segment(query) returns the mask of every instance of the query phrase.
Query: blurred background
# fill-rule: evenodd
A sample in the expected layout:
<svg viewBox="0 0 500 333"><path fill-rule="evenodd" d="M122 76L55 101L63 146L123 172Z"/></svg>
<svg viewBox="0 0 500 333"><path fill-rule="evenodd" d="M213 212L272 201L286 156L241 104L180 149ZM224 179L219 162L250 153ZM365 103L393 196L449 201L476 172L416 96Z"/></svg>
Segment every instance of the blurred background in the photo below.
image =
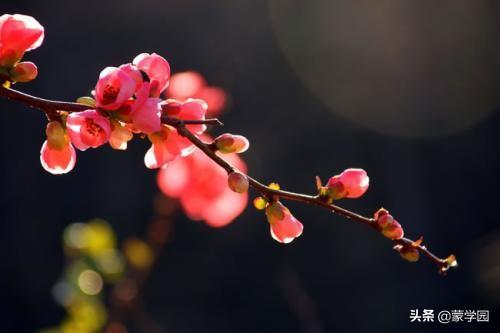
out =
<svg viewBox="0 0 500 333"><path fill-rule="evenodd" d="M202 73L211 85L222 87L232 96L229 110L221 117L226 126L212 133L235 132L250 138L251 150L244 155L252 175L265 182L276 181L289 190L313 193L315 174L325 179L349 167L364 167L371 177L371 188L362 199L342 202L343 206L369 216L382 205L392 211L412 239L422 235L432 250L442 257L455 252L461 267L443 279L427 259L410 265L391 249L391 243L367 228L318 209L292 203L288 205L305 226L304 235L285 247L271 239L264 214L250 207L233 224L219 230L187 219L181 212L174 216L175 235L162 253L144 290L143 303L151 317L167 332L418 332L438 332L450 327L455 332L489 332L499 328L500 282L500 226L497 215L500 158L498 151L500 136L500 3L492 0L400 1L337 0L167 1L154 0L72 1L4 1L1 12L34 15L47 31L43 46L25 57L39 66L38 80L16 88L46 98L71 100L91 92L102 67L130 62L140 52L156 52L167 58L175 72L193 69ZM96 217L108 220L121 240L131 236L142 237L153 214L153 199L157 192L156 173L144 168L143 157L148 143L136 139L124 153L106 147L78 154L77 168L67 175L54 177L41 169L39 155L46 121L42 113L12 102L0 99L2 172L0 209L2 256L1 332L30 332L58 324L65 313L52 298L51 289L61 274L65 261L60 238L66 225ZM442 310L490 309L490 323L410 324L410 308ZM141 331L131 326L129 332Z"/></svg>

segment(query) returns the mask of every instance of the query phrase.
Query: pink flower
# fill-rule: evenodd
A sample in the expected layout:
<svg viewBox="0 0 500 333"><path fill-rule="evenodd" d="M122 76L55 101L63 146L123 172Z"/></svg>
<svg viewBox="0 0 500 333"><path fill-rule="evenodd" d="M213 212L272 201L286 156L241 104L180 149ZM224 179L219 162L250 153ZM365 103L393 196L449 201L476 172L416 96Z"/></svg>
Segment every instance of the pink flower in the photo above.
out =
<svg viewBox="0 0 500 333"><path fill-rule="evenodd" d="M33 17L24 15L16 14L13 15L5 14L0 17L0 66L10 68L16 63L21 60L25 52L37 48L42 44L44 37L44 28Z"/></svg>
<svg viewBox="0 0 500 333"><path fill-rule="evenodd" d="M137 91L141 86L144 82L142 73L140 71L135 65L129 63L127 64L121 65L119 68L125 72L127 74L136 82L136 86L135 90Z"/></svg>
<svg viewBox="0 0 500 333"><path fill-rule="evenodd" d="M178 134L177 130L173 127L166 125L162 125L160 131L153 133L148 136L153 145L147 152L145 158L145 163L147 167L152 169L160 167L167 163L173 161L178 155L187 156L193 151L194 145L187 139ZM165 114L173 118L184 120L203 120L206 110L206 105L203 101L188 99L184 104L174 100L167 100L161 103L161 108ZM185 125L192 132L199 135L205 131L206 126L202 124Z"/></svg>
<svg viewBox="0 0 500 333"><path fill-rule="evenodd" d="M283 243L289 243L301 235L303 230L303 226L301 222L294 217L289 210L280 202L276 201L268 204L265 211L268 221L270 224L270 231L273 238L277 241Z"/></svg>
<svg viewBox="0 0 500 333"><path fill-rule="evenodd" d="M148 136L152 144L151 148L146 153L144 160L147 167L151 169L159 168L167 163L172 161L179 156L187 156L193 151L194 147L190 141L178 134L175 128L167 125L163 125L160 131L153 133Z"/></svg>
<svg viewBox="0 0 500 333"><path fill-rule="evenodd" d="M208 86L202 75L194 71L187 71L172 75L168 89L166 91L166 95L170 98L176 99L183 101L189 98L195 98L203 100L208 104L207 112L207 117L213 117L219 115L225 106L227 98L223 88Z"/></svg>
<svg viewBox="0 0 500 333"><path fill-rule="evenodd" d="M67 131L72 143L79 150L84 151L90 147L95 148L105 144L109 140L111 132L111 128L109 120L93 109L80 112L74 112L69 114L66 121Z"/></svg>
<svg viewBox="0 0 500 333"><path fill-rule="evenodd" d="M347 169L340 174L330 178L327 184L329 192L329 196L335 199L340 199L345 197L350 198L357 198L361 196L365 193L368 188L369 184L369 178L366 172L362 169L357 169L351 168Z"/></svg>
<svg viewBox="0 0 500 333"><path fill-rule="evenodd" d="M161 169L158 174L158 186L165 195L179 199L182 206L190 218L196 220L204 220L209 226L218 227L227 225L242 213L247 204L248 198L248 193L235 193L227 186L227 173L218 165L197 148L192 154L186 157L176 159ZM247 172L246 163L236 154L224 155L224 159L243 172Z"/></svg>
<svg viewBox="0 0 500 333"><path fill-rule="evenodd" d="M170 117L179 119L184 120L204 120L207 109L207 104L202 100L189 98L183 103L176 100L170 99L164 101L161 105L163 112ZM202 134L206 130L206 126L202 124L194 124L185 126L192 132L198 134Z"/></svg>
<svg viewBox="0 0 500 333"><path fill-rule="evenodd" d="M122 150L127 150L127 142L131 140L133 136L132 132L125 126L114 120L111 124L112 129L109 141L110 144L113 149Z"/></svg>
<svg viewBox="0 0 500 333"><path fill-rule="evenodd" d="M96 106L105 110L113 111L118 109L122 106L133 96L136 89L137 83L134 78L129 75L125 69L113 67L106 67L100 74L99 79L96 85L95 90Z"/></svg>
<svg viewBox="0 0 500 333"><path fill-rule="evenodd" d="M162 57L154 53L153 54L143 53L137 56L133 61L133 64L140 70L144 72L148 75L151 84L150 95L152 97L159 97L162 92L166 89L169 83L170 75L170 67L168 62Z"/></svg>
<svg viewBox="0 0 500 333"><path fill-rule="evenodd" d="M160 105L161 99L157 98L146 98L142 103L139 96L136 101L133 105L131 114L130 114L132 123L135 128L146 134L150 134L161 130L161 109ZM144 86L147 86L146 82Z"/></svg>
<svg viewBox="0 0 500 333"><path fill-rule="evenodd" d="M59 121L52 121L47 126L46 132L47 136L47 140L43 143L40 154L40 159L42 167L47 171L53 174L63 174L69 172L74 168L76 161L76 154L75 150L71 144L67 134L62 125Z"/></svg>

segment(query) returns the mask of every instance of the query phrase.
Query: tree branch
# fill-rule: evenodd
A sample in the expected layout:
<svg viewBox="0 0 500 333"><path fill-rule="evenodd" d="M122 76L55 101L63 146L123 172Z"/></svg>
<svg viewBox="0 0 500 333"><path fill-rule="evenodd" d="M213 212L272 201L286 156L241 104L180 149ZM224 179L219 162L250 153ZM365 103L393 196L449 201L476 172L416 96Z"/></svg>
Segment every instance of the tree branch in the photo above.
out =
<svg viewBox="0 0 500 333"><path fill-rule="evenodd" d="M250 185L262 195L267 198L278 198L296 201L311 205L318 206L349 219L366 225L377 231L380 231L378 224L373 218L366 217L336 205L325 202L318 194L314 196L275 189L265 185L253 178L247 175ZM51 113L62 111L73 112L77 112L89 109L90 107L82 104L49 100L40 98L26 94L16 90L0 86L0 95L12 100L18 101L31 107L41 110L50 116ZM162 123L175 127L179 134L184 136L216 163L230 173L237 169L216 154L209 144L204 142L187 129L186 125L193 124L223 125L218 119L207 119L202 121L182 120L163 115L162 118ZM408 238L393 240L394 246L406 246L415 248L425 255L429 259L436 264L441 274L445 275L450 268L457 266L456 261L453 256L444 259L437 256L427 249L421 242L412 240Z"/></svg>
<svg viewBox="0 0 500 333"><path fill-rule="evenodd" d="M8 99L20 102L32 108L38 109L46 114L49 119L50 119L56 115L61 111L72 112L81 112L92 108L90 106L78 103L49 100L37 97L24 93L14 89L3 87L5 86L0 85L0 95ZM194 124L217 125L222 126L223 124L219 120L214 118L215 119L195 120L183 120L183 124ZM162 123L169 125L173 125L178 123L177 119L163 115L162 118Z"/></svg>

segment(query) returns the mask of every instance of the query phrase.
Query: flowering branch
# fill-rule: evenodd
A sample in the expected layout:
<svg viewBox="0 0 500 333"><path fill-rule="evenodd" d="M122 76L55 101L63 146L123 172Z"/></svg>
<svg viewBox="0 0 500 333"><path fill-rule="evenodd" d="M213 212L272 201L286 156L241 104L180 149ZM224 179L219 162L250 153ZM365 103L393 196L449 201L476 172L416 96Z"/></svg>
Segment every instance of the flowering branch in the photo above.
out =
<svg viewBox="0 0 500 333"><path fill-rule="evenodd" d="M81 112L89 109L89 105L78 103L58 101L45 99L27 94L17 90L0 85L0 96L4 97L8 99L20 102L32 108L38 109L46 114L49 120L60 117L60 111L70 112ZM183 124L194 124L215 125L222 126L223 124L219 119L211 118L212 119L192 120L182 120ZM175 126L181 122L181 120L162 115L162 123Z"/></svg>
<svg viewBox="0 0 500 333"><path fill-rule="evenodd" d="M373 218L363 216L336 205L332 202L344 198L360 198L370 186L367 174L363 169L348 169L332 177L323 185L320 179L316 178L317 195L309 195L281 190L278 184L265 185L245 174L245 164L234 154L245 152L250 145L246 137L225 133L212 140L204 134L207 125L223 125L218 119L205 119L209 106L203 99L192 99L193 94L176 99L161 99L170 83L170 66L166 59L156 54L143 53L134 58L133 62L102 70L92 95L79 98L76 103L53 101L32 96L10 88L11 84L31 81L38 75L37 67L32 62L20 62L25 52L37 48L44 39L44 28L33 18L22 15L3 15L0 19L0 31L2 38L0 49L0 96L23 103L44 112L49 120L46 130L47 139L42 146L40 157L43 168L53 174L63 174L72 170L76 162L76 149L83 151L109 143L113 149L124 150L135 133L148 138L152 145L145 155L144 162L149 169L160 169L159 178L169 180L163 183L159 179L159 185L163 192L178 198L189 216L198 219L204 219L207 223L220 226L228 223L242 211L247 201L246 193L250 186L262 195L254 200L254 207L265 211L272 237L282 243L289 243L302 234L303 226L282 203L280 199L296 201L324 208L334 213L369 226L394 242L394 248L407 261L416 262L422 253L437 265L440 273L444 274L458 263L454 255L441 259L428 250L423 244L422 238L415 241L405 237L403 228L388 211L382 208L375 212ZM203 193L207 181L216 185ZM223 167L227 175L220 168L212 169L212 165ZM229 154L223 159L219 154ZM207 207L213 206L212 211L207 211Z"/></svg>
<svg viewBox="0 0 500 333"><path fill-rule="evenodd" d="M366 225L378 231L382 230L381 229L376 219L366 217L331 203L325 202L324 198L319 194L314 196L277 189L263 184L250 176L246 175L250 186L257 190L260 194L269 199L278 200L279 198L291 200L322 207L334 213L342 216L346 218ZM458 266L454 256L443 259L430 252L420 239L416 241L402 237L404 238L394 240L396 250L402 247L407 247L416 249L421 252L433 262L436 264L441 274L445 274L450 268ZM216 154L210 147L210 145L202 141L187 129L186 126L181 123L176 126L179 133L187 138L215 162L223 168L230 174L236 171L234 167Z"/></svg>
<svg viewBox="0 0 500 333"><path fill-rule="evenodd" d="M376 219L363 216L334 204L328 203L321 194L315 195L309 195L291 192L267 186L248 175L245 175L250 185L264 197L270 200L275 200L284 199L301 202L307 204L321 207L346 218L366 225L377 231L382 231ZM185 125L194 124L223 125L218 119L192 120L183 120L170 117L164 115L162 118L163 123L175 127L180 135L184 136L229 174L239 171L224 159L217 155L210 143L205 143L189 130ZM74 112L80 112L88 109L87 105L76 103L56 101L41 98L29 95L13 89L0 86L0 96L20 102L30 107L38 109L49 115L59 111ZM395 249L400 249L401 247L417 249L437 265L440 273L444 274L452 267L456 267L456 261L454 257L440 258L427 249L420 240L415 241L404 237L400 239L394 239Z"/></svg>

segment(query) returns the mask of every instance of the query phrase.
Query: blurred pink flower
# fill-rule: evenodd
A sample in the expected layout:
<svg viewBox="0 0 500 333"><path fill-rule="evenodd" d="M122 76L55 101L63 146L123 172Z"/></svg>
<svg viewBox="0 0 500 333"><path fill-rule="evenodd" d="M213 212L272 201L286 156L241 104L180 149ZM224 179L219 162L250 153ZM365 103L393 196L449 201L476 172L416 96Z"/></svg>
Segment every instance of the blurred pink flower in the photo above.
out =
<svg viewBox="0 0 500 333"><path fill-rule="evenodd" d="M157 181L159 187L165 195L179 199L182 206L189 217L195 220L203 220L209 225L215 227L221 227L230 223L244 211L248 201L248 193L235 193L227 185L227 172L196 148L192 154L186 157L176 159L159 170ZM237 154L229 154L222 157L227 161L243 172L248 171L245 163ZM211 140L206 135L204 139Z"/></svg>
<svg viewBox="0 0 500 333"><path fill-rule="evenodd" d="M221 113L226 103L227 97L223 89L216 87L208 86L202 75L194 71L187 71L174 74L170 80L170 84L166 92L167 97L176 99L183 101L189 98L197 98L205 101L208 106L207 113L207 117L216 117Z"/></svg>

